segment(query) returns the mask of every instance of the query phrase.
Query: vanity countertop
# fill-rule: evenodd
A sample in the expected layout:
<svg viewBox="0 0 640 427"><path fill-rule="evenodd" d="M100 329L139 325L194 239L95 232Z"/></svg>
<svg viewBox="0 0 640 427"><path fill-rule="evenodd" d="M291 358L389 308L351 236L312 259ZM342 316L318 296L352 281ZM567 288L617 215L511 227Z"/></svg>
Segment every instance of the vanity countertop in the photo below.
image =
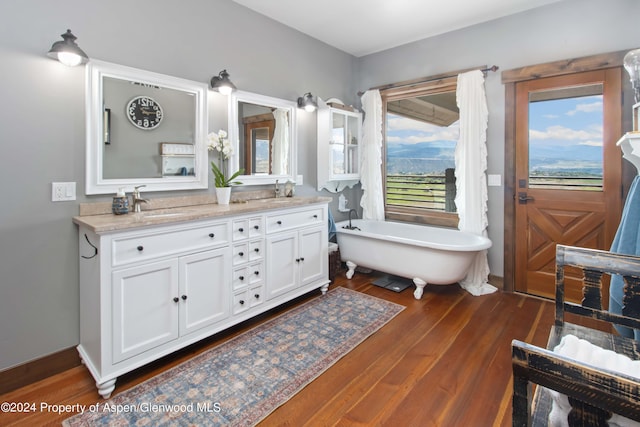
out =
<svg viewBox="0 0 640 427"><path fill-rule="evenodd" d="M316 196L318 197L294 197L272 198L252 200L226 205L220 205L212 203L162 209L146 210L139 213L132 213L121 215L108 214L88 215L80 215L73 217L73 222L79 225L85 225L97 233L103 233L164 224L178 223L199 220L270 210L300 206L318 203L327 203L331 201L330 197Z"/></svg>

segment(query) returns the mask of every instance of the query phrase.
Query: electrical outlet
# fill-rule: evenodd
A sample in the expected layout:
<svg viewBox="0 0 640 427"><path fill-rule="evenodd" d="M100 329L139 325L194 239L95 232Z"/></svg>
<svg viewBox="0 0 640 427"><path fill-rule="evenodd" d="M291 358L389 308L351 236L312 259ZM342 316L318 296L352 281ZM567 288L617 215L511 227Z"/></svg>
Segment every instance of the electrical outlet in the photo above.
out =
<svg viewBox="0 0 640 427"><path fill-rule="evenodd" d="M76 182L52 182L52 202L63 201L69 201L76 200Z"/></svg>

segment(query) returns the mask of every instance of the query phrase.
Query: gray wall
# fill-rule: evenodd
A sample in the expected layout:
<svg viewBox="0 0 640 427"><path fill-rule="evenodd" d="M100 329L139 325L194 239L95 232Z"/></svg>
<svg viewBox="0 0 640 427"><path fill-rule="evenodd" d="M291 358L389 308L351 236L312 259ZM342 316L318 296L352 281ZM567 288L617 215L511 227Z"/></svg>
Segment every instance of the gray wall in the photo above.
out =
<svg viewBox="0 0 640 427"><path fill-rule="evenodd" d="M45 56L51 45L69 27L77 37L79 45L93 58L206 83L226 67L233 82L242 90L292 100L309 91L324 98L337 97L353 103L356 97L353 82L355 58L227 0L199 0L139 2L127 0L92 1L80 0L22 0L0 2L0 56L2 60L0 87L3 102L0 108L0 145L3 157L0 178L5 184L3 192L4 208L0 210L0 370L76 345L79 339L79 294L77 230L70 219L78 213L78 203L111 200L106 196L84 197L85 118L84 113L84 67L69 68ZM315 115L300 111L299 173L304 175L305 184L297 194L315 194L316 168ZM51 202L51 182L77 181L78 200L74 202ZM210 131L227 128L226 98L213 93ZM154 192L150 197L162 196Z"/></svg>
<svg viewBox="0 0 640 427"><path fill-rule="evenodd" d="M640 0L565 0L560 2L537 9L402 46L360 58L357 64L357 88L363 90L384 84L484 65L498 65L501 70L487 75L485 85L489 114L487 142L488 152L488 174L502 174L504 184L504 104L505 96L500 71L536 64L640 47L640 32L637 27L640 14ZM488 253L491 273L498 276L503 276L504 228L504 187L489 187L488 214L489 236L494 244Z"/></svg>
<svg viewBox="0 0 640 427"><path fill-rule="evenodd" d="M200 0L137 2L126 0L94 1L78 0L25 0L0 2L0 56L2 60L0 123L0 142L4 160L0 172L4 188L4 207L0 212L0 370L76 345L78 341L78 258L77 231L70 218L78 213L78 203L109 200L105 197L84 197L84 67L68 68L46 57L46 51L68 27L73 30L81 47L93 58L208 83L224 67L241 90L294 100L308 90L324 99L337 97L349 104L357 102L356 92L377 85L483 64L496 64L505 69L549 61L640 46L636 22L640 4L637 0L568 0L549 7L418 42L362 58L353 57L252 12L228 0ZM504 160L504 94L498 73L487 78L489 110L489 173L502 173ZM315 194L315 115L299 113L300 150L297 163L306 183L297 194ZM502 188L490 188L490 235L495 244L489 256L493 274L502 274ZM78 201L51 203L52 181L77 181ZM227 127L226 102L219 96L212 96L210 131ZM357 205L357 189L345 193L352 206Z"/></svg>

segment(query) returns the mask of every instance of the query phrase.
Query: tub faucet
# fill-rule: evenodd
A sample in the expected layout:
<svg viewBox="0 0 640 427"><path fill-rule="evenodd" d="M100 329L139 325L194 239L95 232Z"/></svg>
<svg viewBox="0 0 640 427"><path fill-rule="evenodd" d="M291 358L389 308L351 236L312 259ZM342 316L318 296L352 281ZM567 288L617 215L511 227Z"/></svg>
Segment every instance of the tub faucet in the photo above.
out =
<svg viewBox="0 0 640 427"><path fill-rule="evenodd" d="M148 203L148 200L141 197L139 189L146 186L147 185L140 185L134 187L134 191L132 193L132 201L134 212L141 212L141 208L140 204L143 203Z"/></svg>
<svg viewBox="0 0 640 427"><path fill-rule="evenodd" d="M352 223L352 213L355 214L357 220L357 211L354 209L350 209L348 215L349 226L342 227L351 230L360 230L357 226L353 226Z"/></svg>

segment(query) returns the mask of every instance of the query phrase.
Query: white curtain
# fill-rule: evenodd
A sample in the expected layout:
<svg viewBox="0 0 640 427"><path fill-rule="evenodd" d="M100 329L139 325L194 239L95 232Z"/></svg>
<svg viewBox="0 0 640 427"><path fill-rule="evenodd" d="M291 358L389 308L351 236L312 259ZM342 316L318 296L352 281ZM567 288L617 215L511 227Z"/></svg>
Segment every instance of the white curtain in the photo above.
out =
<svg viewBox="0 0 640 427"><path fill-rule="evenodd" d="M272 158L271 173L277 175L287 174L289 160L288 156L290 143L289 136L288 110L283 109L276 109L273 113L275 120L275 125L274 134L272 142Z"/></svg>
<svg viewBox="0 0 640 427"><path fill-rule="evenodd" d="M486 137L488 113L484 88L484 75L479 69L470 72L459 74L457 82L457 103L460 113L459 125L460 129L460 135L455 151L456 196L455 201L459 218L458 229L487 237L488 224L487 213L487 185L486 178L487 160ZM497 288L487 283L489 272L487 250L478 253L466 277L459 284L472 295L481 295L495 292Z"/></svg>
<svg viewBox="0 0 640 427"><path fill-rule="evenodd" d="M369 90L362 95L361 101L365 114L363 126L363 135L361 147L361 185L363 192L359 205L363 208L363 219L384 221L384 201L381 166L382 162L382 102L379 90Z"/></svg>

